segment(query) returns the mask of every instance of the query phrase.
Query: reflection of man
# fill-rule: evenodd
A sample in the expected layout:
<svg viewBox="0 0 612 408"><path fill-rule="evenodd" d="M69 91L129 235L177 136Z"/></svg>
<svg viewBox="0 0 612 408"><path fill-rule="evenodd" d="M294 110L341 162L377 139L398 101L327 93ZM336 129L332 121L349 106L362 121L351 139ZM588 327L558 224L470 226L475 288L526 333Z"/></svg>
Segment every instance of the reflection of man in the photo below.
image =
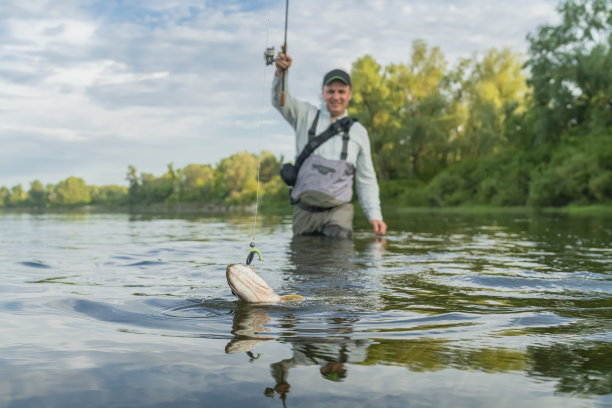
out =
<svg viewBox="0 0 612 408"><path fill-rule="evenodd" d="M352 186L354 180L361 206L377 235L385 235L387 226L382 219L380 206L378 185L371 158L369 138L366 129L358 123L354 123L348 132L339 133L319 147L304 161L291 194L292 201L296 202L293 219L293 231L295 236L321 234L334 237L347 238L352 237L353 207L350 203L352 195ZM347 115L347 108L352 96L350 76L342 70L333 70L324 77L322 91L323 104L319 109L307 103L296 100L287 91L284 105L280 106L282 77L291 65L292 58L281 52L276 59L276 75L273 86L273 104L296 131L296 145L298 152L302 151L311 138L322 133L334 122Z"/></svg>
<svg viewBox="0 0 612 408"><path fill-rule="evenodd" d="M347 375L346 363L359 363L364 361L367 356L367 348L371 341L367 339L353 340L349 338L341 339L331 342L326 339L316 339L302 338L293 341L293 354L292 358L280 361L271 365L271 374L276 383L274 389L267 389L266 395L272 397L275 390L284 401L290 390L288 379L290 369L299 366L305 366L320 365L319 371L322 377L328 380L336 382L343 381Z"/></svg>
<svg viewBox="0 0 612 408"><path fill-rule="evenodd" d="M323 377L331 381L342 381L346 376L347 370L345 366L342 362L329 362L320 368L320 372Z"/></svg>
<svg viewBox="0 0 612 408"><path fill-rule="evenodd" d="M276 392L284 402L291 388L288 378L290 369L299 366L309 366L318 365L321 376L328 380L336 382L345 380L348 370L345 363L361 363L367 356L367 349L371 341L367 339L354 340L349 337L344 337L346 333L351 331L352 321L339 317L329 320L334 327L330 327L329 332L333 333L335 329L343 333L343 337L330 340L326 338L292 337L286 338L285 341L292 343L292 357L270 365L271 374L275 382L274 387L265 389L265 395L273 398ZM259 333L270 331L264 325L270 321L270 315L263 309L240 301L238 308L235 311L232 333L235 337L225 346L225 353L232 354L242 352L246 352L251 361L260 358L260 354L254 355L253 348L260 342L274 340L274 337Z"/></svg>

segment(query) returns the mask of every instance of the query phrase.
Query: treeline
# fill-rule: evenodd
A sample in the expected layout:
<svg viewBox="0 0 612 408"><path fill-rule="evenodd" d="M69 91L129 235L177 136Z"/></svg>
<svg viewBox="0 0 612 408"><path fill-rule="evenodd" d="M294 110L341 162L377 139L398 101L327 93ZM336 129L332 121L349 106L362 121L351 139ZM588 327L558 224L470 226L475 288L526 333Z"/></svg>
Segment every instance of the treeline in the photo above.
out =
<svg viewBox="0 0 612 408"><path fill-rule="evenodd" d="M195 164L191 164L182 169L175 169L172 164L168 164L168 171L159 177L149 173L138 173L134 166L129 166L127 174L128 187L115 185L101 186L87 185L83 179L76 177L70 177L56 184L49 184L45 186L39 181L32 182L29 190L24 190L20 184L10 189L0 187L0 207L58 208L94 205L109 207L135 206L140 208L160 204L170 207L180 203L195 203L219 206L241 206L255 203L257 196L257 175L259 167L260 197L268 202L287 201L287 190L278 176L282 159L277 159L272 153L264 151L260 156L243 151L221 160L216 166Z"/></svg>
<svg viewBox="0 0 612 408"><path fill-rule="evenodd" d="M221 160L214 168L210 165L191 164L182 169L175 170L172 165L168 165L168 171L160 177L147 173L138 174L134 166L129 167L127 178L129 183L128 192L128 202L132 205L147 205L162 203L171 205L179 203L191 203L195 202L226 205L243 205L254 204L257 198L258 176L259 170L259 195L267 201L276 201L281 198L287 201L288 193L279 176L282 158L278 159L270 152L263 151L260 157L254 154L243 151Z"/></svg>
<svg viewBox="0 0 612 408"><path fill-rule="evenodd" d="M569 0L559 6L561 24L540 27L528 36L529 54L523 57L509 50L492 49L483 56L464 59L450 69L439 47L428 47L424 41L415 41L410 62L382 67L369 55L353 63L352 76L354 87L353 103L348 111L369 129L375 165L382 180L383 195L405 205L441 206L471 204L557 206L611 202L612 197L612 4L609 0Z"/></svg>
<svg viewBox="0 0 612 408"><path fill-rule="evenodd" d="M355 61L352 68L353 98L349 110L369 131L373 158L380 180L382 201L405 205L446 206L478 204L509 206L558 206L612 202L612 3L608 0L567 0L558 7L562 23L540 27L528 36L529 48L527 55L493 48L484 54L465 58L451 68L438 47L430 47L423 40L414 41L410 61L382 67L368 55ZM220 161L216 166L195 164L177 170L170 164L166 173L159 177L129 167L127 176L128 186L87 186L82 179L71 177L55 185L44 186L35 180L27 192L18 186L0 189L0 206L33 206L44 207L101 204L110 206L197 203L242 205L254 203L256 198L258 157L252 153L241 152ZM278 175L282 160L267 152L261 157L260 192L265 202L286 202L287 192Z"/></svg>
<svg viewBox="0 0 612 408"><path fill-rule="evenodd" d="M128 189L124 186L111 185L105 186L88 186L83 179L76 177L70 177L56 184L43 185L40 181L36 180L31 183L29 190L24 190L21 184L15 186L10 189L6 187L0 187L0 208L25 207L38 208L71 207L91 205L119 206L126 203Z"/></svg>

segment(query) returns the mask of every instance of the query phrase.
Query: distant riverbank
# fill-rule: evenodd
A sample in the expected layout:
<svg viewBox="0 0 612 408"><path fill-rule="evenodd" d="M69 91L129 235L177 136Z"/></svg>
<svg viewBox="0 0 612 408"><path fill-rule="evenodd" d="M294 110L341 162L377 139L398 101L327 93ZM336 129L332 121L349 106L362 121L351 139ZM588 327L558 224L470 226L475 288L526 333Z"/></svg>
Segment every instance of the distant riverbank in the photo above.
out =
<svg viewBox="0 0 612 408"><path fill-rule="evenodd" d="M218 214L233 213L254 214L256 210L256 204L242 205L237 205L190 203L178 203L170 205L164 204L125 206L115 206L93 205L57 207L46 208L31 206L24 206L4 208L0 208L0 213L71 213L75 212L92 213L123 213L146 214ZM437 212L459 214L522 213L550 213L576 215L593 215L612 216L612 204L590 205L581 206L549 207L541 208L537 207L517 206L513 207L503 206L459 206L437 207L421 207L394 205L383 205L383 214L403 215ZM268 214L290 214L293 207L288 204L275 202L273 203L260 203L258 212ZM362 216L358 203L354 203L356 208L355 217Z"/></svg>

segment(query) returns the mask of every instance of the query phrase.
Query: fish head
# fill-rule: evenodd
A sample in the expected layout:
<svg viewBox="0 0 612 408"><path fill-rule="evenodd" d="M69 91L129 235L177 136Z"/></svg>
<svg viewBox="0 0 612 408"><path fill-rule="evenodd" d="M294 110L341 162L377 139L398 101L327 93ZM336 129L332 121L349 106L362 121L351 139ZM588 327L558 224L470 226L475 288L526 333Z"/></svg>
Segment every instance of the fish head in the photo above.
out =
<svg viewBox="0 0 612 408"><path fill-rule="evenodd" d="M273 303L277 302L281 299L274 291L260 276L256 274L252 265L240 264L232 264L227 266L226 271L226 276L228 284L235 295L244 301L254 303Z"/></svg>

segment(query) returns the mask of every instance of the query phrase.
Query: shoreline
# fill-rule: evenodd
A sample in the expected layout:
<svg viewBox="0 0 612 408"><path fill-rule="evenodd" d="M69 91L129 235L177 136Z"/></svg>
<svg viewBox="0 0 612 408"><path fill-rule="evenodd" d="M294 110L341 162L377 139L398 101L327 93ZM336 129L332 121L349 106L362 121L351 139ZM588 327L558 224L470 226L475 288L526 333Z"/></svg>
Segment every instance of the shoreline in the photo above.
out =
<svg viewBox="0 0 612 408"><path fill-rule="evenodd" d="M55 213L115 213L140 214L254 214L256 210L256 204L243 205L209 204L178 203L173 205L159 204L152 205L120 206L91 205L42 208L29 206L13 207L0 207L0 213L30 213L34 214ZM518 206L514 207L502 206L464 206L424 207L400 206L395 204L383 205L383 213L401 213L405 214L414 213L440 212L462 214L482 214L503 212L508 213L531 213L579 215L612 215L612 204L602 204L578 206L574 205L562 207L536 207ZM257 212L269 214L290 214L293 208L288 204L275 203L264 205L260 204Z"/></svg>

